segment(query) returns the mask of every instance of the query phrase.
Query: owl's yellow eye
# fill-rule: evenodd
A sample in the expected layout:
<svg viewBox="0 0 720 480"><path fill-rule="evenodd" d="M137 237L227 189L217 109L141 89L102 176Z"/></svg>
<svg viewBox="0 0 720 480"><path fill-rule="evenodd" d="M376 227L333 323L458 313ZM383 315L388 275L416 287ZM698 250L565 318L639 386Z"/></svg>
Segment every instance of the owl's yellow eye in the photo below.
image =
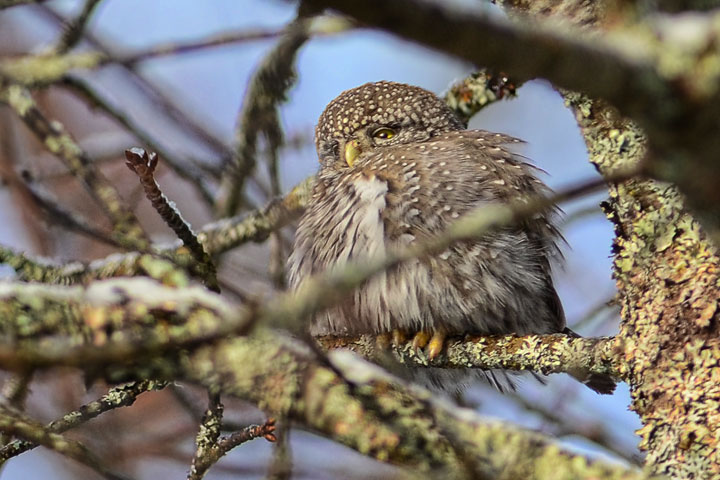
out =
<svg viewBox="0 0 720 480"><path fill-rule="evenodd" d="M374 139L384 140L388 140L394 137L396 133L393 129L385 127L381 127L376 130L371 134Z"/></svg>

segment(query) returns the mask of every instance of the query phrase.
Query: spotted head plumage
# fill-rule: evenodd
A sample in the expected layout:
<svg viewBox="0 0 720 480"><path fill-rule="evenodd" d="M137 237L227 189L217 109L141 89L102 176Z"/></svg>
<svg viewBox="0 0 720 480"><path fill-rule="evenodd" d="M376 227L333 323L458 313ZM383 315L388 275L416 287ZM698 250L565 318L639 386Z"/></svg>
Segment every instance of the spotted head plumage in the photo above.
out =
<svg viewBox="0 0 720 480"><path fill-rule="evenodd" d="M341 159L348 142L355 141L364 152L376 147L424 141L443 132L463 129L463 125L445 103L432 93L421 88L394 82L377 82L366 84L344 92L329 104L321 115L316 130L316 145L321 163L327 163ZM382 138L383 128L391 131L392 138Z"/></svg>

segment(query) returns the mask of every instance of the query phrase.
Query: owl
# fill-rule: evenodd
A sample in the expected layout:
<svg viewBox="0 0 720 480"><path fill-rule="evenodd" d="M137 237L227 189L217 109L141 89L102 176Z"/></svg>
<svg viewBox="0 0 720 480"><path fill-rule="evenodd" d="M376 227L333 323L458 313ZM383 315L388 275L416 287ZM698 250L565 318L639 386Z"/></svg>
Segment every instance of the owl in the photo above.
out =
<svg viewBox="0 0 720 480"><path fill-rule="evenodd" d="M328 105L318 120L315 139L320 168L309 205L299 222L288 269L290 287L298 288L307 277L428 240L440 233L468 211L488 205L548 195L549 190L537 177L538 170L508 148L520 141L509 136L481 130L468 130L441 99L423 88L387 81L365 84L342 93ZM312 335L392 334L398 336L414 335L414 344L433 357L441 353L446 336L470 334L546 334L566 331L564 312L551 278L551 260L559 255L557 243L561 237L553 223L557 212L553 210L486 234L477 240L460 242L435 255L408 261L371 278L338 306L314 315L310 328ZM590 387L601 392L615 386L611 379L595 375L583 381Z"/></svg>

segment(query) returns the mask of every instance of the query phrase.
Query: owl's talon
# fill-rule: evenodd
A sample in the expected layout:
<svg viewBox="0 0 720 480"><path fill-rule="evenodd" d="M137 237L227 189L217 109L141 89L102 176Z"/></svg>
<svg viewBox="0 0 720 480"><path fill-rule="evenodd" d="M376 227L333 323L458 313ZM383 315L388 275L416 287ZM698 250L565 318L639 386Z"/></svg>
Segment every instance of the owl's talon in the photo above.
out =
<svg viewBox="0 0 720 480"><path fill-rule="evenodd" d="M430 340L427 350L428 357L431 361L438 356L443 351L445 339L445 334L441 332L435 332Z"/></svg>
<svg viewBox="0 0 720 480"><path fill-rule="evenodd" d="M380 350L388 350L390 347L394 337L392 333L388 332L384 332L377 335L375 340L377 345Z"/></svg>
<svg viewBox="0 0 720 480"><path fill-rule="evenodd" d="M431 334L429 332L421 331L417 332L413 338L412 346L414 350L420 350L424 349L426 345L427 345L431 338Z"/></svg>
<svg viewBox="0 0 720 480"><path fill-rule="evenodd" d="M398 346L404 344L406 340L406 336L404 332L398 329L394 329L392 332L392 341L394 345Z"/></svg>

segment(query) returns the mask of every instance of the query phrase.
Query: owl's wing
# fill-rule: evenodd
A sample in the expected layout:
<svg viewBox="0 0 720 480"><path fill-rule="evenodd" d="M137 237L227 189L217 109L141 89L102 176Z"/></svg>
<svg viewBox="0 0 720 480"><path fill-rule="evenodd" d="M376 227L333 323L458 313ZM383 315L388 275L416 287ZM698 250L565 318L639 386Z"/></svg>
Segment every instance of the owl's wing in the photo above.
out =
<svg viewBox="0 0 720 480"><path fill-rule="evenodd" d="M393 217L386 217L389 237L400 238L404 233L424 238L435 235L447 228L450 224L469 211L487 204L508 202L547 196L553 192L536 176L543 171L529 163L526 159L512 150L513 146L523 142L510 136L479 130L449 132L426 142L398 146L383 153L384 162L389 156L403 160L391 165L379 173L389 182L387 214ZM521 222L520 230L528 234L537 245L543 247L547 256L560 255L556 242L563 239L554 224L559 211L556 207Z"/></svg>
<svg viewBox="0 0 720 480"><path fill-rule="evenodd" d="M387 240L392 248L426 240L446 231L451 224L472 210L488 205L547 196L551 190L536 177L538 170L507 147L518 142L510 137L482 131L458 131L448 133L424 142L408 144L385 150L375 163L369 163L388 184L387 205L383 212ZM430 276L437 280L448 279L443 291L454 292L452 305L461 304L464 312L469 312L479 333L548 333L561 331L565 323L563 310L552 283L550 259L558 253L557 241L561 238L553 223L556 212L551 209L516 224L495 230L472 242L458 242L432 260L427 260ZM534 312L538 318L534 320L529 312Z"/></svg>

